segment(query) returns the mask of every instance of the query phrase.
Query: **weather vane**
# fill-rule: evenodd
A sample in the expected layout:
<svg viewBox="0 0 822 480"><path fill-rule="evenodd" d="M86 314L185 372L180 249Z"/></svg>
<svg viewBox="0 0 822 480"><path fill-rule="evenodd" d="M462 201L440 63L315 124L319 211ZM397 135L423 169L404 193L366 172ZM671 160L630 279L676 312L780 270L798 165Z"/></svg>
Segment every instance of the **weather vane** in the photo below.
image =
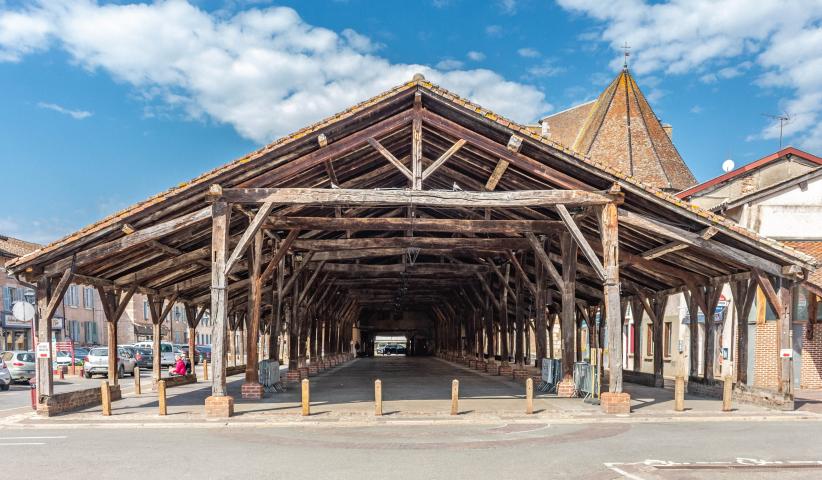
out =
<svg viewBox="0 0 822 480"><path fill-rule="evenodd" d="M628 68L628 57L630 56L630 52L629 51L631 47L629 45L627 41L626 41L622 47L624 54L624 62L623 67L626 71Z"/></svg>

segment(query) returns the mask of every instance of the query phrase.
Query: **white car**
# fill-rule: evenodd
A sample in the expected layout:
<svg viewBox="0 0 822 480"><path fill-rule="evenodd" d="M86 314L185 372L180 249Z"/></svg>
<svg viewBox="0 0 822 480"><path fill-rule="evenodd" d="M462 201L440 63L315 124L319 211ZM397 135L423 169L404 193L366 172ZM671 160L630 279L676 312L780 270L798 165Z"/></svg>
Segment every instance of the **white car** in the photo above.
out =
<svg viewBox="0 0 822 480"><path fill-rule="evenodd" d="M90 378L94 375L108 375L108 347L96 347L91 350L83 366L85 378ZM118 357L117 364L118 378L122 378L126 373L134 375L134 370L136 365L136 361L129 351L121 347L118 350Z"/></svg>
<svg viewBox="0 0 822 480"><path fill-rule="evenodd" d="M176 364L175 349L171 342L161 341L160 346L161 353L160 360L161 366L170 366ZM153 342L147 341L149 342L139 342L132 345L136 348L145 348L153 351Z"/></svg>

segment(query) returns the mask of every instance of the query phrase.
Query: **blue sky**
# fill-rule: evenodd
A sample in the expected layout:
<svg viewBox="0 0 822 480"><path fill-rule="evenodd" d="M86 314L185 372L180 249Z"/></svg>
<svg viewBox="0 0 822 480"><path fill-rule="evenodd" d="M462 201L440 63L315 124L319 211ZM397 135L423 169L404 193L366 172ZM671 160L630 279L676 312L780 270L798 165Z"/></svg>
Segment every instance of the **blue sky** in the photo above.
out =
<svg viewBox="0 0 822 480"><path fill-rule="evenodd" d="M674 142L700 182L720 173L721 161L730 156L740 165L775 151L779 142L772 121L762 114L787 112L792 115L784 141L822 154L822 131L817 131L818 112L822 111L821 4L814 2L727 1L653 2L622 0L606 3L583 0L513 0L478 2L463 0L379 1L354 0L281 2L249 1L218 2L96 3L85 0L20 2L0 0L0 163L5 168L0 233L45 243L243 154L267 142L410 78L420 70L431 80L524 123L595 97L616 74L623 59L619 45L627 41L632 47L632 69L660 118L674 126Z"/></svg>

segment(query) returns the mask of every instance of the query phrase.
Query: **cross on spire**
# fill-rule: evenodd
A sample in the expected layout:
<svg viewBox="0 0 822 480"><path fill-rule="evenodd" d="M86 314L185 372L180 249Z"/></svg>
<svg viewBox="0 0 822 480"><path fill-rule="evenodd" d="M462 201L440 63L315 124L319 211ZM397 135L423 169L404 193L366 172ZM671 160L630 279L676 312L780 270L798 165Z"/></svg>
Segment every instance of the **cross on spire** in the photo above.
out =
<svg viewBox="0 0 822 480"><path fill-rule="evenodd" d="M626 41L622 47L624 54L624 60L623 69L626 70L628 69L628 57L630 56L630 52L629 51L631 47L629 45L627 41Z"/></svg>

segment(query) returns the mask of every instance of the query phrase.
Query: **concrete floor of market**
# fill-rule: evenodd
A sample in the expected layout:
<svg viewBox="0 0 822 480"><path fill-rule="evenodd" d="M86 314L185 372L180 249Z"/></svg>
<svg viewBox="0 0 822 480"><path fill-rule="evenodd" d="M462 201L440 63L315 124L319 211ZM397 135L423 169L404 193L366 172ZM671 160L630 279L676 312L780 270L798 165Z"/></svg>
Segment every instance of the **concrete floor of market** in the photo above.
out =
<svg viewBox="0 0 822 480"><path fill-rule="evenodd" d="M371 417L374 413L374 379L382 380L384 417L392 419L450 417L450 396L452 379L459 379L460 417L515 416L525 414L524 380L515 381L509 377L490 376L438 358L393 356L355 359L310 378L311 419L319 420L346 417ZM244 379L243 374L228 378L229 394L235 398L235 414L238 419L280 418L287 416L300 417L300 389L298 383L289 383L286 393L269 393L261 400L246 400L241 398L240 389ZM167 389L168 418L183 421L204 419L204 400L211 392L211 382L196 383ZM586 403L580 398L558 398L553 395L536 392L534 404L536 416L601 416L600 407ZM144 381L142 395L125 394L122 400L114 402L112 419L143 421L157 419L157 396ZM633 415L673 414L673 391L626 384L625 390L631 394ZM686 395L686 414L721 415L721 400ZM100 418L101 407L95 407L56 417L56 419L87 420ZM745 415L774 414L773 410L747 405L735 405L734 414ZM131 380L127 378L121 381L125 388Z"/></svg>

